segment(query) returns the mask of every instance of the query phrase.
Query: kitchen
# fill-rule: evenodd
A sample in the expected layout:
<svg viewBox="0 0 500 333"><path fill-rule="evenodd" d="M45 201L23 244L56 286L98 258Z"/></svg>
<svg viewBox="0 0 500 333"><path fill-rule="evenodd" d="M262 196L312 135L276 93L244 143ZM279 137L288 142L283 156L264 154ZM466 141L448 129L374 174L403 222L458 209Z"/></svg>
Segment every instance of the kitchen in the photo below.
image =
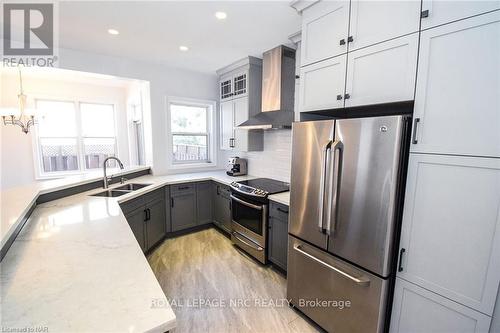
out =
<svg viewBox="0 0 500 333"><path fill-rule="evenodd" d="M499 284L500 280L500 76L500 1L353 1L235 2L56 2L57 68L2 67L0 72L1 146L1 327L6 330L86 331L219 332L500 332ZM3 36L5 49L13 36Z"/></svg>

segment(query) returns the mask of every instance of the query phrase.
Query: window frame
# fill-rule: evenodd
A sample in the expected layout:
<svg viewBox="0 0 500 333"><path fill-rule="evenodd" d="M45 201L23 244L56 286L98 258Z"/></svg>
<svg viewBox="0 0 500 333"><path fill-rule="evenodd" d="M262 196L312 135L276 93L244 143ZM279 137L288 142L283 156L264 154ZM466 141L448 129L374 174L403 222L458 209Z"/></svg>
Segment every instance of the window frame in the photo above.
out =
<svg viewBox="0 0 500 333"><path fill-rule="evenodd" d="M76 139L76 146L78 166L77 170L50 172L44 172L43 167L41 146L38 126L34 126L32 140L33 153L35 168L35 179L39 180L54 179L71 176L88 174L96 172L100 168L91 169L87 169L85 165L85 157L84 138L93 138L83 136L82 119L80 104L94 104L111 105L113 108L113 123L115 136L114 137L115 156L119 156L118 133L117 113L116 113L118 102L107 99L96 99L76 97L62 97L42 95L32 94L35 107L38 101L63 102L72 103L75 109L76 133L76 137L67 137Z"/></svg>
<svg viewBox="0 0 500 333"><path fill-rule="evenodd" d="M205 100L181 97L168 96L166 102L166 130L167 153L168 169L175 169L202 168L210 168L217 165L216 132L215 126L216 120L216 102L212 100ZM207 109L206 115L207 127L207 132L172 132L171 115L171 105L191 106L196 107L202 107ZM203 160L173 161L173 139L174 135L197 136L206 136L207 140L207 160Z"/></svg>

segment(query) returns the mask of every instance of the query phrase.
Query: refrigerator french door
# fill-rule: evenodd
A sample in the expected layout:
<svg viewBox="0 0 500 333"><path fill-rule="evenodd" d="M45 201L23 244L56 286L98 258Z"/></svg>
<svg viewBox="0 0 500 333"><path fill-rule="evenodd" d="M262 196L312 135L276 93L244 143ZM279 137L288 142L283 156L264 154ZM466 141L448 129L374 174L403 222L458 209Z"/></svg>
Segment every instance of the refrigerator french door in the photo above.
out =
<svg viewBox="0 0 500 333"><path fill-rule="evenodd" d="M296 123L293 124L293 142L291 182L287 292L293 304L326 330L334 332L379 332L383 330L393 253L393 238L399 192L401 157L407 131L408 118L404 116L385 116ZM341 308L333 303L317 304L315 300L350 303Z"/></svg>

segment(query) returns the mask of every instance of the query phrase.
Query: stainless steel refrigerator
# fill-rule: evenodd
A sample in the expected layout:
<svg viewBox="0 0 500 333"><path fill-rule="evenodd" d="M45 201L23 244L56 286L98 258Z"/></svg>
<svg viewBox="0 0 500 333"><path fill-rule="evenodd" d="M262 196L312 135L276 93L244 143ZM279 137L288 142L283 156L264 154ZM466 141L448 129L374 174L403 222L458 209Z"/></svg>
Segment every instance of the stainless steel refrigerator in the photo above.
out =
<svg viewBox="0 0 500 333"><path fill-rule="evenodd" d="M293 141L290 210L287 288L287 294L292 304L329 332L380 332L384 330L388 297L394 272L394 237L399 218L404 168L407 143L409 117L400 116L390 116L293 123Z"/></svg>

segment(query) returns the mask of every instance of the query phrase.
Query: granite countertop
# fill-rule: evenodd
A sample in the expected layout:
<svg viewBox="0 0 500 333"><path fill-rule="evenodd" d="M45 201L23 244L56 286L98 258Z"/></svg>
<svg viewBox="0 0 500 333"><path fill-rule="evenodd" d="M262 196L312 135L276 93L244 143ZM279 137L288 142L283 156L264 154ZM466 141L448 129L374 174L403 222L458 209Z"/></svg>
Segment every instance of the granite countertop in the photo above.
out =
<svg viewBox="0 0 500 333"><path fill-rule="evenodd" d="M117 198L95 197L89 195L104 190L101 188L45 203L37 206L0 264L0 276L2 319L2 327L47 327L49 331L92 331L165 332L175 327L176 318L121 210L119 204L160 187L177 183L213 180L224 184L254 178L250 176L230 177L222 171L160 176L147 175L128 181L136 183L146 183L151 185ZM4 225L4 217L8 217L10 222L20 220L39 195L96 180L88 175L75 180L54 181L52 187L46 183L2 192L2 229ZM290 195L286 192L270 196L270 200L286 204ZM124 173L137 171L142 169L128 169ZM16 223L5 223L12 228ZM9 233L2 230L2 237Z"/></svg>

